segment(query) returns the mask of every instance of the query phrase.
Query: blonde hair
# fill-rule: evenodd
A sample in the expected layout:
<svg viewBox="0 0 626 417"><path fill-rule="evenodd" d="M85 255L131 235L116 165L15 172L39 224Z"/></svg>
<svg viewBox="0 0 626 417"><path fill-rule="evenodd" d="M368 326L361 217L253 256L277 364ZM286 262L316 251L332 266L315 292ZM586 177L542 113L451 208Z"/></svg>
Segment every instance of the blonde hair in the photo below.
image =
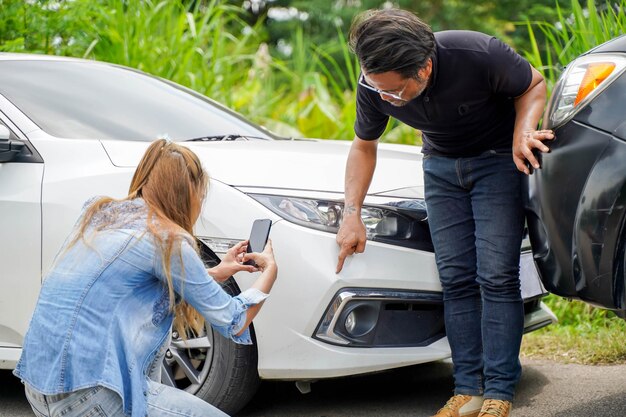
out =
<svg viewBox="0 0 626 417"><path fill-rule="evenodd" d="M178 256L184 269L181 250L182 239L186 239L197 251L197 245L193 235L193 227L202 205L208 185L208 177L196 155L187 148L165 139L160 139L155 141L148 147L133 176L127 197L121 200L105 197L98 199L88 207L81 221L76 235L68 247L83 239L93 217L97 213L106 205L114 201L121 201L142 198L148 207L147 226L161 252L162 265L166 278L170 309L175 315L174 327L182 337L186 338L188 330L193 330L197 336L204 326L204 319L196 310L184 301L176 304L171 272L171 264L172 256ZM99 231L107 225L99 225Z"/></svg>

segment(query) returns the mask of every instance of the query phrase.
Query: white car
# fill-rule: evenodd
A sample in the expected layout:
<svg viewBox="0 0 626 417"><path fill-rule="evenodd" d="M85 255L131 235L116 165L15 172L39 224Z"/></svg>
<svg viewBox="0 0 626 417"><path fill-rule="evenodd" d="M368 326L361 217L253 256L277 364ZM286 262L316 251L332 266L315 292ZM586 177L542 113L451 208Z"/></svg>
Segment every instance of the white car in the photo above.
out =
<svg viewBox="0 0 626 417"><path fill-rule="evenodd" d="M253 396L260 379L294 380L303 392L313 380L378 371L448 358L450 354L443 322L442 298L423 199L420 148L380 144L377 170L362 213L370 238L365 253L348 258L341 274L335 274L338 251L335 236L342 212L344 168L350 141L295 140L278 137L206 97L171 82L115 65L67 58L0 53L0 368L13 369L20 355L22 343L44 275L72 227L83 203L93 195L126 196L132 172L150 142L163 134L182 142L198 154L211 177L208 198L195 229L207 264L214 264L233 243L247 238L254 219L269 218L273 223L271 234L280 274L269 300L253 324L254 346L239 346L207 329L207 335L183 343L176 333L163 365L165 382L191 392L233 414ZM522 276L527 330L534 330L556 320L540 300L544 294L530 255L522 255ZM234 293L249 287L256 277L240 273L227 283L227 289Z"/></svg>

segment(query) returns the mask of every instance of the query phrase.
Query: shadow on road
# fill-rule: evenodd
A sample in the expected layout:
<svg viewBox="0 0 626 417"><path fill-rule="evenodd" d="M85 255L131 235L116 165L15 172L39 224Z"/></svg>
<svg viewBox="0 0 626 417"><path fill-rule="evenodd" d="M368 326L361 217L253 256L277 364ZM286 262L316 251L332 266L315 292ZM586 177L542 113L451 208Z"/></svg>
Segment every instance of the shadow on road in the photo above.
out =
<svg viewBox="0 0 626 417"><path fill-rule="evenodd" d="M297 390L293 382L273 382L265 381L250 404L236 416L238 417L287 416L360 416L429 416L448 399L453 390L452 365L444 362L439 362L408 367L372 375L322 380L312 384L312 392L302 396Z"/></svg>
<svg viewBox="0 0 626 417"><path fill-rule="evenodd" d="M514 404L515 408L528 407L533 407L537 401L545 401L545 398L538 400L536 398L540 398L545 386L549 384L549 379L544 375L543 371L534 368L530 366L523 366L523 370L522 377L517 388L515 402Z"/></svg>
<svg viewBox="0 0 626 417"><path fill-rule="evenodd" d="M30 407L24 395L24 389L19 379L13 376L9 370L0 370L0 381L3 381L0 385L0 416L23 415L14 410L30 410Z"/></svg>

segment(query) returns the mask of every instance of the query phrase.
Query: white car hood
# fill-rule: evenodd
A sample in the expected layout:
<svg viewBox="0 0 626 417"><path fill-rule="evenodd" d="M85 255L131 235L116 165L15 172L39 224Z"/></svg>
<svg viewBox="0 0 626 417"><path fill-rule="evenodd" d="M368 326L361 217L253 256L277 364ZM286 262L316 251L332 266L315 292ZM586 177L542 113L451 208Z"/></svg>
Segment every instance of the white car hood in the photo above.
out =
<svg viewBox="0 0 626 417"><path fill-rule="evenodd" d="M191 142L183 143L198 155L211 178L238 188L263 188L305 190L324 192L343 193L346 161L351 141L307 140L274 141L252 140L248 141L207 142ZM369 190L369 194L381 194L409 198L422 197L422 176L420 147L404 145L379 144L376 172ZM120 167L136 167L149 143L144 142L117 141L101 141L113 164Z"/></svg>

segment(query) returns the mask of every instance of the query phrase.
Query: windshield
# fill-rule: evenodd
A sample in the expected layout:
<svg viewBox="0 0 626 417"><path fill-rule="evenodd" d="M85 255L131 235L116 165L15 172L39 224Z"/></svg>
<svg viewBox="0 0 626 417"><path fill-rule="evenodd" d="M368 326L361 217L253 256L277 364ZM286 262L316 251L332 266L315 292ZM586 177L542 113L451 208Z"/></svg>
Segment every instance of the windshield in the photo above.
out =
<svg viewBox="0 0 626 417"><path fill-rule="evenodd" d="M149 141L166 135L172 140L185 140L203 137L217 137L225 135L239 135L247 137L274 138L271 133L207 98L181 86L130 69L102 63L83 61L0 61L0 92L48 134L62 138L82 139L86 138Z"/></svg>

